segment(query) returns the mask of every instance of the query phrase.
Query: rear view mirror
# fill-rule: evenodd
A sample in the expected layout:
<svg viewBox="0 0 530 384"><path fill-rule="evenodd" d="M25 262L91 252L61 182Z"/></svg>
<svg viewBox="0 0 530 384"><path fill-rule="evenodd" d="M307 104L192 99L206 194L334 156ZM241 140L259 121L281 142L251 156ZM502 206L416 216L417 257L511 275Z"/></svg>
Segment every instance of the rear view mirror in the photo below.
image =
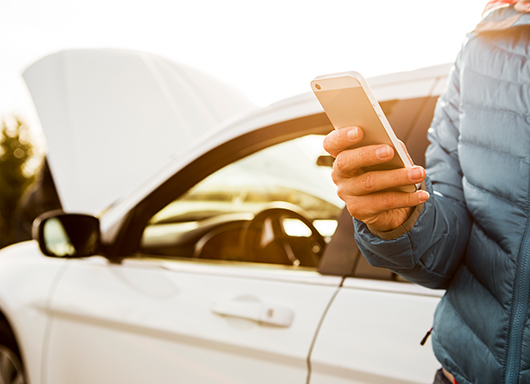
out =
<svg viewBox="0 0 530 384"><path fill-rule="evenodd" d="M40 249L44 255L56 257L83 257L95 255L99 246L100 235L99 220L92 216L81 214L69 214L56 212L49 212L40 216L35 220L33 228L33 238L38 241Z"/></svg>

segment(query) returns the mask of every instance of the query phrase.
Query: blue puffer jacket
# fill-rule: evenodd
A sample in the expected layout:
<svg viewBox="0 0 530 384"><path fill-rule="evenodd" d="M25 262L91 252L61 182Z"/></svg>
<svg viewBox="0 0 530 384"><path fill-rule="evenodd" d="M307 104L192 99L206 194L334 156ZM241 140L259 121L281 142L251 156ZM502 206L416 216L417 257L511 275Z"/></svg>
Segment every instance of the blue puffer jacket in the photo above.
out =
<svg viewBox="0 0 530 384"><path fill-rule="evenodd" d="M530 383L530 97L530 14L524 14L511 26L503 26L501 30L472 33L467 37L450 76L448 87L438 102L429 136L431 144L427 151L427 189L431 194L412 230L394 240L383 240L371 233L364 224L356 221L356 239L363 253L371 264L389 268L412 281L431 288L448 289L435 312L433 330L433 348L438 359L460 384L501 384ZM496 11L488 17L488 21L501 21L519 15L512 7Z"/></svg>

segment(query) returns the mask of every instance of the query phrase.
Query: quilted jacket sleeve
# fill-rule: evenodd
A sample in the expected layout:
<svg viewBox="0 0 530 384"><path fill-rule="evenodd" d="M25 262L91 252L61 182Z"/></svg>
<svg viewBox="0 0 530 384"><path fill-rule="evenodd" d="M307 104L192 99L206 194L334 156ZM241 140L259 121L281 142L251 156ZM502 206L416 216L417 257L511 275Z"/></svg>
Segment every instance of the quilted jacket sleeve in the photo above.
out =
<svg viewBox="0 0 530 384"><path fill-rule="evenodd" d="M460 90L459 69L462 54L461 52L450 75L446 90L437 103L434 120L428 134L431 143L426 153L427 173L426 185L431 197L424 205L423 209L414 226L410 231L393 240L384 240L370 232L365 224L354 219L356 240L363 254L371 265L388 268L411 281L430 288L447 288L451 278L462 261L471 226L471 220L465 204L462 186L462 173L459 162L458 153Z"/></svg>

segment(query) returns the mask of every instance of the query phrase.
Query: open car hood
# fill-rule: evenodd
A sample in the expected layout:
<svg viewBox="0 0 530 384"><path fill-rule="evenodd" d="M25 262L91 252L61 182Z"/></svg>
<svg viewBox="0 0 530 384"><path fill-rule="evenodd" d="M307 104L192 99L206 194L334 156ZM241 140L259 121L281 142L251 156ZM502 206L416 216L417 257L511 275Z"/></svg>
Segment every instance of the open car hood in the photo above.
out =
<svg viewBox="0 0 530 384"><path fill-rule="evenodd" d="M97 214L120 197L138 187L180 153L184 148L221 122L237 114L252 110L256 107L241 93L211 77L191 68L152 54L116 49L80 49L62 51L43 58L27 68L23 74L36 107L47 142L49 163L62 205L65 210Z"/></svg>

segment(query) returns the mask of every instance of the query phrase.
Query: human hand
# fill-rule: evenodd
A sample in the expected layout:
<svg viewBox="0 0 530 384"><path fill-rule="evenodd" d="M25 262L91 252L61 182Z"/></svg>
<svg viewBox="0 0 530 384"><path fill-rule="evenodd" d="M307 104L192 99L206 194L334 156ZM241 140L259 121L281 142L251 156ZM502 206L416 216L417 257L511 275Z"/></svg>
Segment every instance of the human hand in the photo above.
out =
<svg viewBox="0 0 530 384"><path fill-rule="evenodd" d="M390 188L420 183L425 179L426 174L424 169L419 166L391 170L364 172L361 168L387 162L393 158L394 154L393 147L386 145L378 145L366 146L350 149L351 146L361 142L364 133L360 127L348 127L332 131L324 140L324 149L335 158L332 175L333 180L338 188L337 194L346 204L348 210L352 216L380 232L390 231L397 228L407 220L416 206L428 200L429 196L428 192L421 190L412 193L392 191L388 191Z"/></svg>

